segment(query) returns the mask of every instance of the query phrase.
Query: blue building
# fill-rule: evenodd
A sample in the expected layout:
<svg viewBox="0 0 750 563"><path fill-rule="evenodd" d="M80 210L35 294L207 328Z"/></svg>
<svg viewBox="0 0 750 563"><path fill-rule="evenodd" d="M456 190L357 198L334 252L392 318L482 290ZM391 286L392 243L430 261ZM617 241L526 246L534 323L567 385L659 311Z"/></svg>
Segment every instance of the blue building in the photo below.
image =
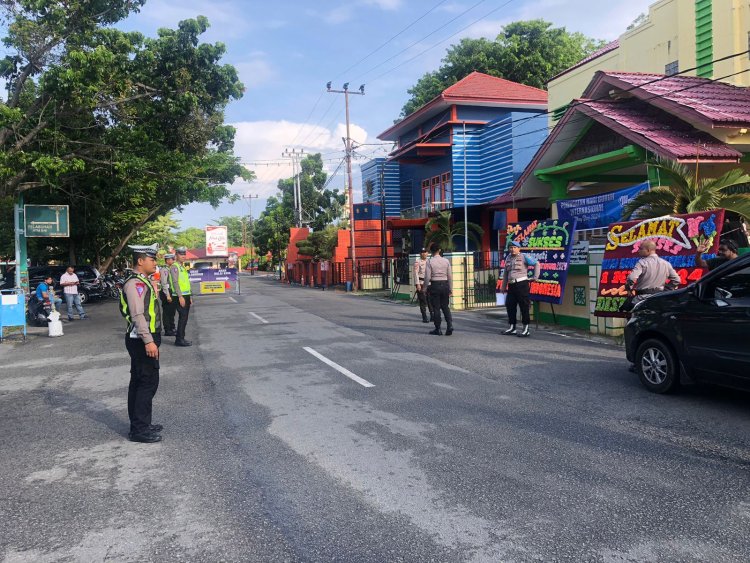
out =
<svg viewBox="0 0 750 563"><path fill-rule="evenodd" d="M402 198L400 187L399 166L396 161L389 161L385 158L377 158L367 162L361 166L363 203L381 203L383 197L385 201L385 207L386 217L400 217L401 211L407 200Z"/></svg>
<svg viewBox="0 0 750 563"><path fill-rule="evenodd" d="M451 210L456 221L463 221L463 208L466 204L469 221L482 225L484 232L482 250L489 250L497 246L492 231L492 211L485 205L511 189L547 135L547 93L542 90L475 72L445 90L437 97L379 135L379 139L396 143L396 147L386 160L373 161L362 166L363 194L368 179L372 182L379 199L381 170L385 170L384 179L389 229L408 231L412 250L422 245L424 226L430 215L443 210Z"/></svg>

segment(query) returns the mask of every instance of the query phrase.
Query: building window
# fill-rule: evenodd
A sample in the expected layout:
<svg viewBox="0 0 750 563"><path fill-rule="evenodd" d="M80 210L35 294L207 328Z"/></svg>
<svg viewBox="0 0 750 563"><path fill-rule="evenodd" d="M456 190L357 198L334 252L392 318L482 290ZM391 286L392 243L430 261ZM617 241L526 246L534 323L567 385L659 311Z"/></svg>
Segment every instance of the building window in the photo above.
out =
<svg viewBox="0 0 750 563"><path fill-rule="evenodd" d="M451 172L441 174L442 188L442 198L447 204L452 205L452 191Z"/></svg>
<svg viewBox="0 0 750 563"><path fill-rule="evenodd" d="M423 206L429 208L431 203L431 192L430 181L429 179L423 180L421 184L422 188L422 202Z"/></svg>
<svg viewBox="0 0 750 563"><path fill-rule="evenodd" d="M674 61L665 65L665 74L668 76L676 75L679 71L679 66L678 61Z"/></svg>

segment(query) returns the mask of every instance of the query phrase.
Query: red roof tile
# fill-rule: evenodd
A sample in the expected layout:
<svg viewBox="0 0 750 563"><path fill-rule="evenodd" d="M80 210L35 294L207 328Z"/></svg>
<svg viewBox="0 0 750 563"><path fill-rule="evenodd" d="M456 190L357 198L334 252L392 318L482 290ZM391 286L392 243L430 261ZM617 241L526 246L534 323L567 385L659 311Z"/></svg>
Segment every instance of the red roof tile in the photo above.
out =
<svg viewBox="0 0 750 563"><path fill-rule="evenodd" d="M578 100L579 104L576 109L635 143L663 156L676 160L695 160L696 157L702 160L723 161L736 161L742 157L741 153L707 133L703 132L657 108L635 99L598 101Z"/></svg>
<svg viewBox="0 0 750 563"><path fill-rule="evenodd" d="M710 122L713 126L736 127L750 126L750 88L739 87L723 82L692 76L669 76L657 74L626 72L600 72L598 77L586 91L584 97L597 98L589 92L598 82L602 81L629 91L633 95L643 100L665 108L674 108L677 115L681 114L690 119L685 110L695 114L697 118Z"/></svg>
<svg viewBox="0 0 750 563"><path fill-rule="evenodd" d="M619 38L601 47L600 49L592 53L577 63L554 76L547 81L550 82L570 72L575 69L580 67L595 59L600 57L618 48L619 48Z"/></svg>
<svg viewBox="0 0 750 563"><path fill-rule="evenodd" d="M539 104L547 104L548 95L546 91L533 87L521 84L475 71L443 91L441 95L445 100L469 100L474 99L486 101L493 100L500 102Z"/></svg>

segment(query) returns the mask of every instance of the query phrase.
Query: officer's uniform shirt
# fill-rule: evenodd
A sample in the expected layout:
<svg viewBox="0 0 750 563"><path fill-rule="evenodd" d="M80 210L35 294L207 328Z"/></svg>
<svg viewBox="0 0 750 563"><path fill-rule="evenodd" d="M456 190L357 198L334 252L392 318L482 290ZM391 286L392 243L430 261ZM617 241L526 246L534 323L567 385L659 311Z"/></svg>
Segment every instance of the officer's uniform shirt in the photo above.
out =
<svg viewBox="0 0 750 563"><path fill-rule="evenodd" d="M416 259L414 267L415 286L418 285L423 285L424 283L426 273L426 269L428 261L427 259L423 260L421 256Z"/></svg>
<svg viewBox="0 0 750 563"><path fill-rule="evenodd" d="M681 279L670 263L655 254L652 254L639 260L627 278L629 286L636 285L636 291L640 291L657 289L660 290L664 288L667 279L675 285L680 285Z"/></svg>
<svg viewBox="0 0 750 563"><path fill-rule="evenodd" d="M131 334L134 332L146 345L154 341L149 325L149 321L146 317L146 312L149 306L150 292L153 291L151 284L144 281L138 277L133 276L124 283L123 290L124 297L127 303L129 315L133 326ZM157 331L160 331L160 322L158 305L155 309L155 314L157 315L156 324Z"/></svg>
<svg viewBox="0 0 750 563"><path fill-rule="evenodd" d="M428 262L425 269L425 282L428 286L432 283L438 281L447 281L450 289L452 286L452 275L451 264L447 259L436 253Z"/></svg>
<svg viewBox="0 0 750 563"><path fill-rule="evenodd" d="M180 271L179 263L175 261L170 268L170 272L169 283L173 295L177 295L178 297L183 296L179 281L179 277Z"/></svg>
<svg viewBox="0 0 750 563"><path fill-rule="evenodd" d="M170 277L170 268L167 266L163 266L165 267L160 268L160 276L161 290L165 297L169 297L171 289Z"/></svg>
<svg viewBox="0 0 750 563"><path fill-rule="evenodd" d="M514 282L526 280L528 279L528 269L526 259L523 254L519 252L516 256L511 253L506 256L504 273L503 275L504 287L507 287L509 281L513 280ZM534 270L533 279L538 280L540 273L540 265L538 261L534 265Z"/></svg>

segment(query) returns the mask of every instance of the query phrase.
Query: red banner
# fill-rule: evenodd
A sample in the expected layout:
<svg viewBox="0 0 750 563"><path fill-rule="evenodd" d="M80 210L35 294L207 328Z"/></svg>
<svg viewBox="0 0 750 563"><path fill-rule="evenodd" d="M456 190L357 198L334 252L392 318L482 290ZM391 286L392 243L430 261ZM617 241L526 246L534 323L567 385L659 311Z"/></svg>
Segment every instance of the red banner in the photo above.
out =
<svg viewBox="0 0 750 563"><path fill-rule="evenodd" d="M720 209L684 215L679 215L610 224L599 283L595 312L595 316L614 317L625 317L619 310L627 295L625 285L627 277L640 258L637 253L643 240L653 240L657 246L657 254L671 263L681 279L680 288L699 279L705 271L695 265L695 254L698 246L705 243L710 246L704 258L714 257L718 248L720 235L724 220L724 210Z"/></svg>

